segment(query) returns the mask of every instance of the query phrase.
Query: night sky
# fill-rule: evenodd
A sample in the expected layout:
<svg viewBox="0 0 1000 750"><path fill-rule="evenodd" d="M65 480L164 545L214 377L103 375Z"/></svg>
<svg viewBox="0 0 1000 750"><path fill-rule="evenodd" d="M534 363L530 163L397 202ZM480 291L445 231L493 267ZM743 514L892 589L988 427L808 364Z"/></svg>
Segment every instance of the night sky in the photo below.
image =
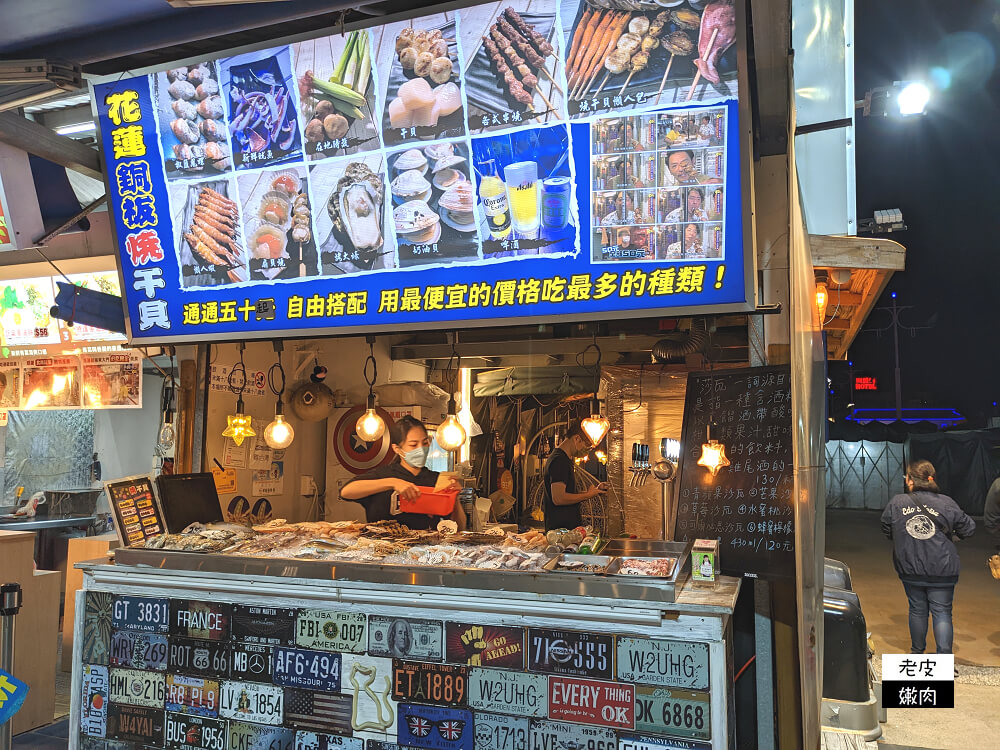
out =
<svg viewBox="0 0 1000 750"><path fill-rule="evenodd" d="M906 272L895 274L878 306L890 304L889 292L897 291L899 304L913 306L901 315L903 324L933 327L900 337L904 406L954 406L977 427L996 409L991 404L1000 397L1000 110L1000 4L996 1L929 2L925 0L883 0L856 3L856 99L861 99L869 88L902 80L931 78L947 88L937 88L926 116L902 120L857 117L857 191L859 219L872 216L875 209L901 208L908 230L891 236L908 248ZM893 352L891 335L861 332L849 353L856 367L870 370L880 377L885 407L892 407ZM888 313L873 311L865 327L880 327L889 323Z"/></svg>

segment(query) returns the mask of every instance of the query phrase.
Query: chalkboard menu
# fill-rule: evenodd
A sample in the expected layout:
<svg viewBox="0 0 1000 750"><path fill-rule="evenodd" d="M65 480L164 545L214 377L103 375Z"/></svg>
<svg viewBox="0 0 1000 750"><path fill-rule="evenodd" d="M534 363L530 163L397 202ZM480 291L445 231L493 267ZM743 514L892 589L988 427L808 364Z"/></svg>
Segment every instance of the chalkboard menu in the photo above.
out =
<svg viewBox="0 0 1000 750"><path fill-rule="evenodd" d="M104 484L112 510L117 533L123 546L142 546L148 538L164 533L165 526L153 487L152 480L148 474L115 480Z"/></svg>
<svg viewBox="0 0 1000 750"><path fill-rule="evenodd" d="M720 539L721 571L728 575L787 579L794 576L793 454L790 368L785 366L693 373L688 378L682 434L676 538L685 541L701 538ZM715 477L697 462L711 422L716 425L712 435L722 443L731 465L723 467Z"/></svg>

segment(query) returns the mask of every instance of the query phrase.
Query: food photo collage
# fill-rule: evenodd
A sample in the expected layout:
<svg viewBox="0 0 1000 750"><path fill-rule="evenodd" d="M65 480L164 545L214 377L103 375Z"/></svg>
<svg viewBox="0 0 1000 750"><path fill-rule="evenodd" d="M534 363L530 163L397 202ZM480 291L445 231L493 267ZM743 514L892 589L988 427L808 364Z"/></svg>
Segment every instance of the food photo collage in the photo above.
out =
<svg viewBox="0 0 1000 750"><path fill-rule="evenodd" d="M587 115L572 112L566 50L576 37L579 58L598 55L580 47L584 37L565 27L567 3L589 20L603 14L583 0L508 0L174 68L149 75L183 286L190 288L348 274L519 257L574 254L581 248L569 120ZM591 211L595 221L593 260L642 259L655 260L721 256L722 185L697 180L723 174L724 109L708 111L708 127L692 112L591 119ZM698 12L682 15L631 12L627 26L637 38L689 28ZM675 151L690 154L690 164L674 165ZM718 99L724 91L702 90L697 96Z"/></svg>

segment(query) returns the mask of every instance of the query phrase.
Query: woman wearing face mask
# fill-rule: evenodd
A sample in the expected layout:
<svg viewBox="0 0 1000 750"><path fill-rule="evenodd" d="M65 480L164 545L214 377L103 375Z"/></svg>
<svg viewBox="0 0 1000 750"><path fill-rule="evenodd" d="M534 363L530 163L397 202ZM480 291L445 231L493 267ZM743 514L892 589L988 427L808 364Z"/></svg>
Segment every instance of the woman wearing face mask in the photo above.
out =
<svg viewBox="0 0 1000 750"><path fill-rule="evenodd" d="M365 508L367 521L372 522L392 519L412 529L434 529L442 517L429 515L405 513L394 516L390 514L391 493L398 492L403 499L414 499L420 495L419 487L435 487L440 473L427 469L425 465L430 448L430 437L423 423L413 417L407 416L395 422L390 432L391 448L396 455L392 463L377 468L350 481L341 488L340 499L361 503ZM465 516L457 500L449 518L457 523L460 531L465 529ZM458 489L458 484L453 482L449 489Z"/></svg>

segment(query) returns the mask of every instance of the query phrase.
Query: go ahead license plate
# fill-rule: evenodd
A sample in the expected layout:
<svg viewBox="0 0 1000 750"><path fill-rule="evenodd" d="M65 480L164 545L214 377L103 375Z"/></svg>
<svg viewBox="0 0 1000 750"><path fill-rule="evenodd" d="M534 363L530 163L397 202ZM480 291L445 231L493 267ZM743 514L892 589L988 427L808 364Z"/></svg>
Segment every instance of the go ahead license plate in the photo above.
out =
<svg viewBox="0 0 1000 750"><path fill-rule="evenodd" d="M710 693L700 691L672 690L665 688L646 686L636 686L636 716L635 729L639 732L674 735L682 737L707 740L711 738L711 714Z"/></svg>
<svg viewBox="0 0 1000 750"><path fill-rule="evenodd" d="M282 688L277 686L234 681L224 681L221 685L221 694L219 714L223 717L240 721L248 721L262 724L281 725L283 717L283 702L284 692Z"/></svg>
<svg viewBox="0 0 1000 750"><path fill-rule="evenodd" d="M341 655L326 652L280 647L274 647L273 680L275 684L327 692L339 692L341 684Z"/></svg>

